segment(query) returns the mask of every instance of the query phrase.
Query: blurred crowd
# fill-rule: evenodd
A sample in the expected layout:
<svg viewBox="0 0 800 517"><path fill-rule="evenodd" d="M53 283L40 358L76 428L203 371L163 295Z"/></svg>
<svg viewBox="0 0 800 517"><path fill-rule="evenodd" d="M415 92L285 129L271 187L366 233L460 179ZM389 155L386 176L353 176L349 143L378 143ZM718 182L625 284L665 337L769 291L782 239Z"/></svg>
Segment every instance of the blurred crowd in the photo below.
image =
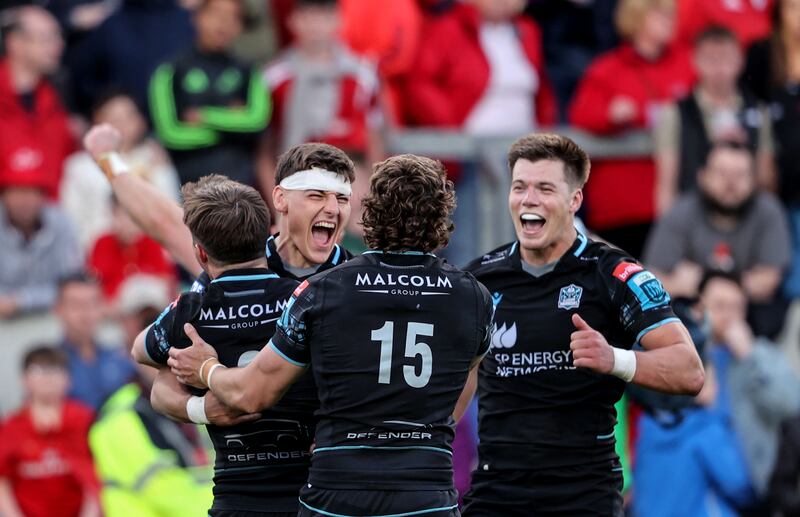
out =
<svg viewBox="0 0 800 517"><path fill-rule="evenodd" d="M627 481L630 515L800 515L800 336L792 320L800 317L800 13L800 0L45 0L35 4L0 1L0 347L21 346L20 379L25 401L0 408L6 419L0 428L0 514L10 516L175 516L203 514L211 499L208 442L199 428L174 422L154 412L147 399L154 372L132 364L128 352L133 340L192 279L117 205L105 176L77 143L91 124L109 123L123 133L122 153L133 172L179 202L179 186L214 171L254 186L271 202L276 158L285 150L304 141L323 141L344 149L358 166L351 203L357 215L373 163L390 153L387 133L418 128L458 131L476 138L506 137L566 126L611 140L641 130L652 136L652 155L594 159L581 216L589 232L630 252L660 277L701 350L707 369L706 387L695 399L667 398L633 388L619 408L618 448L632 474ZM460 424L456 447L457 485L464 491L475 456L474 412ZM34 325L21 344L8 342L12 325L44 315L58 323L59 340ZM364 249L355 214L343 243L355 253ZM458 191L469 163L446 164ZM113 327L111 344L99 337L106 326ZM472 257L452 256L462 264Z"/></svg>

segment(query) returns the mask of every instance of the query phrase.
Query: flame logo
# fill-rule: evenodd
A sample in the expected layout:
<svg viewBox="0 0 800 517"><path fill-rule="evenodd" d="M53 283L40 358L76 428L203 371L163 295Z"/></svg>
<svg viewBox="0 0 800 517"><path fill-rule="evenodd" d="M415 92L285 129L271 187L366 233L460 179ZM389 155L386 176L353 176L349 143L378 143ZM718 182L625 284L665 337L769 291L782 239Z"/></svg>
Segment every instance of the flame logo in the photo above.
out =
<svg viewBox="0 0 800 517"><path fill-rule="evenodd" d="M511 348L516 344L517 334L516 323L512 323L512 325L507 328L504 322L500 328L498 328L496 322L492 328L491 348Z"/></svg>

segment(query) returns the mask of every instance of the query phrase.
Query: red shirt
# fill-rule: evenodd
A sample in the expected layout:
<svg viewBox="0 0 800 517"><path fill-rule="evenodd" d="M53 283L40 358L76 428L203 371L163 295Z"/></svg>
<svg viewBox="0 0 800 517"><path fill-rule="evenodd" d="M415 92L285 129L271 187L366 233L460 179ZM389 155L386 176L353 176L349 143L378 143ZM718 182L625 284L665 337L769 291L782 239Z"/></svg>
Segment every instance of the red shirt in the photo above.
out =
<svg viewBox="0 0 800 517"><path fill-rule="evenodd" d="M369 130L378 124L374 117L379 117L378 96L378 80L374 70L368 63L346 49L339 48L337 76L338 86L338 96L332 109L334 113L329 127L316 134L306 134L306 141L323 142L340 148L348 152L367 153L369 144ZM309 65L293 52L289 51L270 63L264 74L266 84L271 92L274 108L270 126L276 133L280 142L283 142L282 132L289 131L291 102L296 77Z"/></svg>
<svg viewBox="0 0 800 517"><path fill-rule="evenodd" d="M612 136L633 129L651 129L658 106L686 95L691 91L695 76L689 52L685 49L673 49L666 52L658 61L649 61L640 56L630 45L623 45L595 59L579 84L570 109L570 120L573 125L599 135ZM651 157L635 158L627 159L592 160L591 174L585 189L587 208L587 223L592 229L601 230L652 221L655 213L655 167ZM616 96L626 96L636 103L638 116L630 123L623 125L613 124L609 117L609 107Z"/></svg>
<svg viewBox="0 0 800 517"><path fill-rule="evenodd" d="M68 126L68 117L53 87L45 81L40 81L33 93L33 110L29 112L25 109L18 94L13 90L7 61L0 62L0 173L13 174L23 174L27 172L34 172L46 176L49 194L53 199L57 198L62 172L63 162L77 147Z"/></svg>
<svg viewBox="0 0 800 517"><path fill-rule="evenodd" d="M26 517L65 517L78 516L86 492L97 492L99 488L88 443L88 432L94 416L90 410L77 402L67 401L63 407L61 428L42 433L35 428L27 408L8 418L0 433L0 476L8 480L19 508Z"/></svg>
<svg viewBox="0 0 800 517"><path fill-rule="evenodd" d="M461 128L489 85L491 71L489 63L482 49L480 39L480 17L475 7L459 3L446 14L427 21L423 31L424 37L414 66L406 78L406 86L402 102L408 123L412 125ZM525 54L540 78L540 84L535 96L536 123L540 126L554 125L557 116L555 98L545 74L544 61L539 28L530 18L519 16L512 20Z"/></svg>
<svg viewBox="0 0 800 517"><path fill-rule="evenodd" d="M695 37L708 27L714 25L724 26L736 34L745 49L754 41L767 37L771 29L771 10L775 0L678 0L677 4L678 16L678 39L684 43L691 45Z"/></svg>
<svg viewBox="0 0 800 517"><path fill-rule="evenodd" d="M112 234L107 234L102 236L96 241L89 258L89 267L99 279L105 296L109 301L115 297L120 286L126 278L135 274L148 274L162 277L173 286L177 280L174 266L171 261L167 258L163 249L157 242L146 236L141 236L131 245L125 246Z"/></svg>

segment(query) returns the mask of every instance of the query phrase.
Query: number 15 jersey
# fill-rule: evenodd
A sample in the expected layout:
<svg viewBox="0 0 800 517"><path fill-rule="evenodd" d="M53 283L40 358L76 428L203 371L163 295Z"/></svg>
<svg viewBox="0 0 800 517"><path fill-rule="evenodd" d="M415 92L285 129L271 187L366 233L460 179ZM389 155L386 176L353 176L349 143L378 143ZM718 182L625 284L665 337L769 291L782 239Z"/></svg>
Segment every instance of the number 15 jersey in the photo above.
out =
<svg viewBox="0 0 800 517"><path fill-rule="evenodd" d="M368 252L343 265L317 275L298 286L282 316L270 345L285 359L297 365L310 365L319 389L320 405L309 483L317 487L334 489L421 490L447 490L452 488L452 441L454 434L453 409L464 386L471 362L488 351L493 310L490 293L470 275L429 254Z"/></svg>

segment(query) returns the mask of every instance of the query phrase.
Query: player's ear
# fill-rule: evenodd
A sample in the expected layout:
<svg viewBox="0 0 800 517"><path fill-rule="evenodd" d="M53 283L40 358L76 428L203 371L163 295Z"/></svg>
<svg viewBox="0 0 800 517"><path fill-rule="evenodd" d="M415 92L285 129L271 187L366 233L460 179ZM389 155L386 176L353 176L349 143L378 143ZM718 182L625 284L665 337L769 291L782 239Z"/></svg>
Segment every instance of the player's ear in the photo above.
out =
<svg viewBox="0 0 800 517"><path fill-rule="evenodd" d="M209 260L208 255L205 249L198 243L194 243L195 256L198 262L201 266L205 266Z"/></svg>
<svg viewBox="0 0 800 517"><path fill-rule="evenodd" d="M581 188L577 188L573 193L570 202L570 212L574 214L579 210L582 204L583 198L583 193Z"/></svg>
<svg viewBox="0 0 800 517"><path fill-rule="evenodd" d="M282 214L286 214L288 210L288 204L286 200L286 191L281 187L276 185L273 190L272 195L273 201L273 205L278 213Z"/></svg>

